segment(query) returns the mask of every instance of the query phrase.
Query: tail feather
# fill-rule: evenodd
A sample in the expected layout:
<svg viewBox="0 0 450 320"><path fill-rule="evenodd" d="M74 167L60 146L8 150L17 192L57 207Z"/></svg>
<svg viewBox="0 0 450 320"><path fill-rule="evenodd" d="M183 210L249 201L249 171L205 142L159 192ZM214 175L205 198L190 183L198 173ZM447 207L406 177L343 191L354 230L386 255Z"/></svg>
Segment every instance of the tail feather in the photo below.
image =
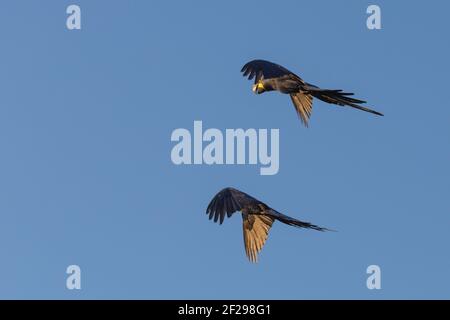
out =
<svg viewBox="0 0 450 320"><path fill-rule="evenodd" d="M325 102L342 106L348 106L364 111L381 116L383 116L383 114L379 112L363 106L360 106L361 103L366 103L366 101L348 97L353 95L353 93L343 92L341 90L337 90L321 89L314 86L310 86L306 89L308 89L309 93L314 97Z"/></svg>
<svg viewBox="0 0 450 320"><path fill-rule="evenodd" d="M319 231L333 231L333 230L318 226L308 222L304 222L290 217L278 212L274 210L271 211L271 216L276 219L288 225L289 225L301 228L312 229Z"/></svg>

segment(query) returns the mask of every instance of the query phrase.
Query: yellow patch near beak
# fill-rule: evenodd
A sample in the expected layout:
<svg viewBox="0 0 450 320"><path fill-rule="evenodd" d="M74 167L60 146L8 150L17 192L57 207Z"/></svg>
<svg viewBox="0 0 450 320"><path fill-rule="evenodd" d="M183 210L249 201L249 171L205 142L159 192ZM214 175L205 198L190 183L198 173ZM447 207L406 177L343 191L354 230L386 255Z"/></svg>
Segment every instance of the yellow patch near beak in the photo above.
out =
<svg viewBox="0 0 450 320"><path fill-rule="evenodd" d="M263 85L262 81L259 81L257 84L253 85L252 90L253 92L257 93L265 91L264 85Z"/></svg>

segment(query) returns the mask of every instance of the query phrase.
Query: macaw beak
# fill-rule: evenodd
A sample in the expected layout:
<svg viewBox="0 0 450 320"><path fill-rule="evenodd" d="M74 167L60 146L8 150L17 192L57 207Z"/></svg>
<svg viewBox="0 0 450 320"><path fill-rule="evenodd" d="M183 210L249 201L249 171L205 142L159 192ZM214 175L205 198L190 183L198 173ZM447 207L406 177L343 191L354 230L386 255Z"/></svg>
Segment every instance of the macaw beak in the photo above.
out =
<svg viewBox="0 0 450 320"><path fill-rule="evenodd" d="M256 94L257 92L257 86L255 83L252 87L252 91Z"/></svg>

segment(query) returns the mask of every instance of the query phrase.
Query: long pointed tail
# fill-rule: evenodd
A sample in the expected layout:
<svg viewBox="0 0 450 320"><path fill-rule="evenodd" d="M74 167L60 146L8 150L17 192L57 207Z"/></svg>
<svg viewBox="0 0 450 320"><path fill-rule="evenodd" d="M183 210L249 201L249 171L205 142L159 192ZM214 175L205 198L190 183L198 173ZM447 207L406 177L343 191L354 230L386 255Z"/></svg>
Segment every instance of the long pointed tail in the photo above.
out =
<svg viewBox="0 0 450 320"><path fill-rule="evenodd" d="M302 228L313 229L319 231L335 231L330 229L329 229L312 224L308 222L304 222L291 217L287 216L272 209L270 213L272 217L286 224L297 227Z"/></svg>
<svg viewBox="0 0 450 320"><path fill-rule="evenodd" d="M321 89L317 87L312 85L308 85L307 89L312 96L325 102L342 106L348 106L364 111L380 116L383 116L383 114L369 108L358 105L362 103L366 103L366 101L348 97L354 95L353 93L343 92L341 90L337 90Z"/></svg>

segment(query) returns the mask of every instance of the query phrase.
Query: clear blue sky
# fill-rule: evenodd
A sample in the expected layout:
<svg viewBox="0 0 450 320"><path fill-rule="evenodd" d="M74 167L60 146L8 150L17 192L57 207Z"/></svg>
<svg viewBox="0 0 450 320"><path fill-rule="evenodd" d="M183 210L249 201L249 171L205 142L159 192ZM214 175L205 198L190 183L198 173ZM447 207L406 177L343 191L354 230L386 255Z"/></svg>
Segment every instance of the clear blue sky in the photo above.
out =
<svg viewBox="0 0 450 320"><path fill-rule="evenodd" d="M0 298L180 298L260 298L271 299L336 298L450 298L450 215L449 190L450 137L448 13L450 5L443 1L412 3L405 1L247 1L234 4L224 1L54 1L2 1L0 5L1 60L0 85ZM280 128L280 172L274 176L261 176L254 166L174 166L170 159L170 133L177 128L192 128L194 120L202 120L205 128ZM369 101L371 106L386 114L383 118L355 110L339 108L316 101L309 130L301 126L288 97L274 93L254 96L249 82L239 72L244 62L259 57L283 64L317 86L346 89ZM243 247L241 219L237 214L220 226L209 221L204 211L212 196L224 186L233 186L254 195L285 214L338 230L337 234L300 230L276 222L256 266L248 262ZM82 31L67 31L65 10L69 4L80 4L82 11ZM382 7L382 31L369 31L366 27L366 7L374 2ZM67 265L78 264L82 271L82 290L68 291L65 286ZM382 290L367 290L365 268L374 263L382 268Z"/></svg>

